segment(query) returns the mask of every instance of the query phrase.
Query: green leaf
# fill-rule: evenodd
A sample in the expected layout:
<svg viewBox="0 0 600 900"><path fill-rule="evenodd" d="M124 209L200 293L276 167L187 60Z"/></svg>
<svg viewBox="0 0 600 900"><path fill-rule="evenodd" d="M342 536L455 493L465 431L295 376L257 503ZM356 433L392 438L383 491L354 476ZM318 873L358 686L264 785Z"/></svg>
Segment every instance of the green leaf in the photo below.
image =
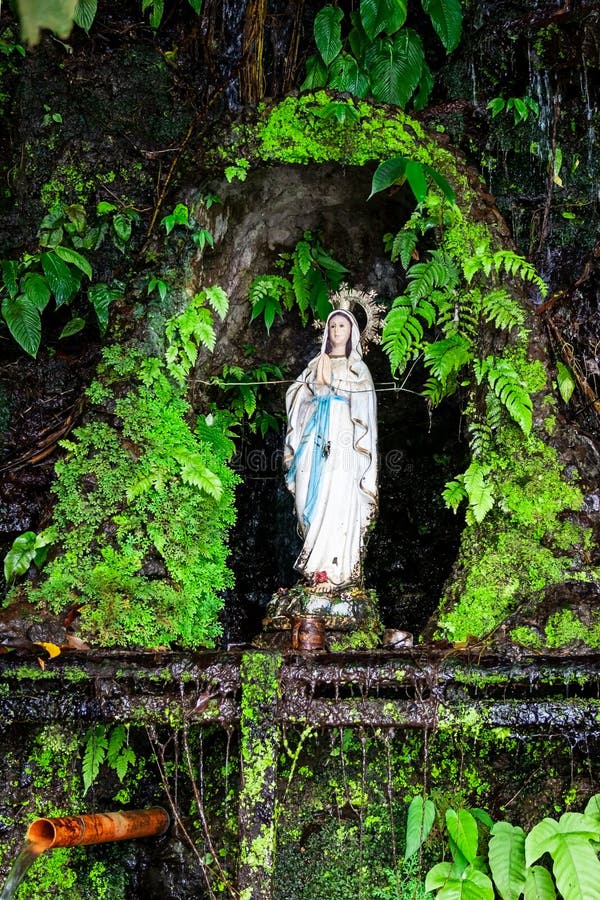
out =
<svg viewBox="0 0 600 900"><path fill-rule="evenodd" d="M600 794L594 794L589 800L585 808L584 812L587 817L594 818L600 822Z"/></svg>
<svg viewBox="0 0 600 900"><path fill-rule="evenodd" d="M88 33L97 13L97 0L77 0L74 12L74 22L80 27L84 29Z"/></svg>
<svg viewBox="0 0 600 900"><path fill-rule="evenodd" d="M426 174L433 180L440 190L445 198L451 203L455 203L455 193L452 187L445 177L431 166L424 164L423 168Z"/></svg>
<svg viewBox="0 0 600 900"><path fill-rule="evenodd" d="M106 735L106 726L102 724L97 724L88 730L86 734L86 744L83 757L82 770L84 789L84 797L87 792L97 777L101 766L105 759L108 746L108 741Z"/></svg>
<svg viewBox="0 0 600 900"><path fill-rule="evenodd" d="M406 166L406 178L416 199L419 204L424 201L428 190L428 185L423 165L413 160L408 160Z"/></svg>
<svg viewBox="0 0 600 900"><path fill-rule="evenodd" d="M14 540L11 548L6 555L4 559L4 576L7 583L11 581L15 578L26 573L36 554L36 533L29 531L20 535Z"/></svg>
<svg viewBox="0 0 600 900"><path fill-rule="evenodd" d="M551 876L547 869L540 866L535 866L527 870L527 875L524 893L524 900L556 900L556 893Z"/></svg>
<svg viewBox="0 0 600 900"><path fill-rule="evenodd" d="M404 179L407 165L409 159L405 157L393 157L379 164L372 178L371 191L368 200L375 194L388 188Z"/></svg>
<svg viewBox="0 0 600 900"><path fill-rule="evenodd" d="M224 319L227 314L229 307L229 299L227 294L223 288L218 285L214 285L204 290L204 293L210 305L220 318Z"/></svg>
<svg viewBox="0 0 600 900"><path fill-rule="evenodd" d="M465 809L461 809L457 811L450 809L446 810L446 825L449 833L460 851L469 862L473 861L477 855L478 839L478 834L477 823L469 811Z"/></svg>
<svg viewBox="0 0 600 900"><path fill-rule="evenodd" d="M207 467L199 454L189 451L174 453L175 459L181 464L181 477L184 482L195 486L218 501L221 497L223 489L222 483L218 476Z"/></svg>
<svg viewBox="0 0 600 900"><path fill-rule="evenodd" d="M467 491L464 485L463 477L461 476L447 483L442 493L446 506L456 512L463 500L468 499Z"/></svg>
<svg viewBox="0 0 600 900"><path fill-rule="evenodd" d="M392 39L377 39L367 54L373 97L382 102L397 105L404 108L419 83L424 63L424 54L421 39L412 29L405 28Z"/></svg>
<svg viewBox="0 0 600 900"><path fill-rule="evenodd" d="M18 292L18 263L14 260L2 260L2 271L4 284L11 298L14 298Z"/></svg>
<svg viewBox="0 0 600 900"><path fill-rule="evenodd" d="M41 255L40 259L48 284L54 295L57 308L72 299L79 289L81 282L81 277L78 271L72 268L52 250Z"/></svg>
<svg viewBox="0 0 600 900"><path fill-rule="evenodd" d="M339 7L325 6L316 15L313 28L316 45L325 63L329 65L340 52L342 48L341 33L341 22L343 18L343 12Z"/></svg>
<svg viewBox="0 0 600 900"><path fill-rule="evenodd" d="M425 883L425 890L428 892L436 890L445 886L451 877L452 869L452 863L448 862L442 862L433 866L427 873Z"/></svg>
<svg viewBox="0 0 600 900"><path fill-rule="evenodd" d="M76 4L76 0L18 0L17 4L23 39L32 46L38 43L41 29L47 28L65 40L70 34Z"/></svg>
<svg viewBox="0 0 600 900"><path fill-rule="evenodd" d="M494 117L504 110L505 106L505 100L501 97L496 97L487 103L486 108L490 110L492 114L492 117Z"/></svg>
<svg viewBox="0 0 600 900"><path fill-rule="evenodd" d="M57 256L65 262L73 264L91 279L92 277L92 269L90 264L86 258L76 251L70 248L59 246L57 246L53 249Z"/></svg>
<svg viewBox="0 0 600 900"><path fill-rule="evenodd" d="M188 0L189 4L192 8L196 14L200 14L202 8L202 4L203 0Z"/></svg>
<svg viewBox="0 0 600 900"><path fill-rule="evenodd" d="M100 332L104 336L108 325L109 311L110 304L123 296L123 290L117 287L110 288L107 284L101 282L91 286L88 291L88 296L95 311Z"/></svg>
<svg viewBox="0 0 600 900"><path fill-rule="evenodd" d="M576 385L570 368L565 365L560 361L557 361L557 385L561 396L564 402L568 403L575 389Z"/></svg>
<svg viewBox="0 0 600 900"><path fill-rule="evenodd" d="M372 41L383 31L390 35L399 30L405 23L407 14L407 0L360 0L360 14L362 25L367 36Z"/></svg>
<svg viewBox="0 0 600 900"><path fill-rule="evenodd" d="M432 801L418 795L414 797L409 806L407 819L405 859L407 859L416 853L429 834L433 825L435 818L435 807Z"/></svg>
<svg viewBox="0 0 600 900"><path fill-rule="evenodd" d="M130 239L132 230L132 224L130 216L123 212L116 214L113 218L113 228L117 236L122 242L126 242Z"/></svg>
<svg viewBox="0 0 600 900"><path fill-rule="evenodd" d="M97 205L97 214L101 216L107 214L116 210L117 206L114 204L107 201L100 201Z"/></svg>
<svg viewBox="0 0 600 900"><path fill-rule="evenodd" d="M27 272L23 278L21 283L25 294L32 302L41 314L51 298L51 292L46 280L40 273L32 272Z"/></svg>
<svg viewBox="0 0 600 900"><path fill-rule="evenodd" d="M300 90L312 90L319 87L323 87L327 84L328 69L319 55L315 54L308 57L306 64L306 74L305 79L300 86Z"/></svg>
<svg viewBox="0 0 600 900"><path fill-rule="evenodd" d="M436 896L436 900L494 900L494 889L491 881L487 875L470 865L460 877L450 878L444 887Z"/></svg>
<svg viewBox="0 0 600 900"><path fill-rule="evenodd" d="M490 468L482 464L474 458L462 478L469 502L469 512L474 522L481 523L494 504L494 497L492 487L487 479Z"/></svg>
<svg viewBox="0 0 600 900"><path fill-rule="evenodd" d="M40 314L35 304L25 295L20 295L14 299L5 298L2 303L2 315L15 341L31 356L35 358L41 341L41 321Z"/></svg>
<svg viewBox="0 0 600 900"><path fill-rule="evenodd" d="M360 98L367 96L369 88L369 82L367 77L361 69L356 59L348 53L340 53L331 65L327 83L330 88L344 92L349 92ZM335 110L335 116L342 125L347 121L358 121L360 117L357 111L347 103L332 103L323 109L323 117L329 117ZM329 106L330 114L324 112Z"/></svg>
<svg viewBox="0 0 600 900"><path fill-rule="evenodd" d="M59 335L59 340L73 335L80 332L85 327L86 323L84 319L79 317L74 317L66 324Z"/></svg>
<svg viewBox="0 0 600 900"><path fill-rule="evenodd" d="M448 338L428 344L424 352L424 360L431 373L443 382L453 373L457 372L473 358L473 352L470 342L460 334L455 334Z"/></svg>
<svg viewBox="0 0 600 900"><path fill-rule="evenodd" d="M430 17L433 27L447 52L454 50L460 41L462 26L462 11L461 0L422 0L423 9Z"/></svg>
<svg viewBox="0 0 600 900"><path fill-rule="evenodd" d="M488 850L490 868L495 885L503 900L519 900L526 881L525 854L525 833L522 828L503 821L495 824L492 829Z"/></svg>

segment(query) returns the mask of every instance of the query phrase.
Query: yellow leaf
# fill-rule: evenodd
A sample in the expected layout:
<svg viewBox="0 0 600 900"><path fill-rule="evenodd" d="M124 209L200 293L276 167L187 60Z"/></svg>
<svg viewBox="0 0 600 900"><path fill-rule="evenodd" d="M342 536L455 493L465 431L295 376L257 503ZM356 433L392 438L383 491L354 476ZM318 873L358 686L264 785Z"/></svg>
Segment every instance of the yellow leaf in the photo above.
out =
<svg viewBox="0 0 600 900"><path fill-rule="evenodd" d="M51 659L59 655L60 655L61 651L60 647L54 643L48 642L35 642L36 645L44 648L47 652Z"/></svg>
<svg viewBox="0 0 600 900"><path fill-rule="evenodd" d="M46 666L45 667L45 662L42 658L38 657L37 660L39 664L41 669L44 671Z"/></svg>
<svg viewBox="0 0 600 900"><path fill-rule="evenodd" d="M558 186L562 187L564 185L563 184L562 180L558 174L553 175L553 182Z"/></svg>

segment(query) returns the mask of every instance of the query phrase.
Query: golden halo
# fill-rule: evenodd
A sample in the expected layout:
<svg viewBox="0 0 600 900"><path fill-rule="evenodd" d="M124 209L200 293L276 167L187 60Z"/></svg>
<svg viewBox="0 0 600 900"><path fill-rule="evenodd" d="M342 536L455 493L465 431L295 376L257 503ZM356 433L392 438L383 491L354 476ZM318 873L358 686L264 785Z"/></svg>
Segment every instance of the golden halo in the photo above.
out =
<svg viewBox="0 0 600 900"><path fill-rule="evenodd" d="M368 350L368 345L374 343L380 343L381 339L382 322L386 314L385 306L377 301L377 295L375 291L364 292L350 287L343 283L337 292L330 295L330 302L335 310L347 310L351 313L358 305L362 308L366 317L366 323L361 333L361 343L365 354Z"/></svg>

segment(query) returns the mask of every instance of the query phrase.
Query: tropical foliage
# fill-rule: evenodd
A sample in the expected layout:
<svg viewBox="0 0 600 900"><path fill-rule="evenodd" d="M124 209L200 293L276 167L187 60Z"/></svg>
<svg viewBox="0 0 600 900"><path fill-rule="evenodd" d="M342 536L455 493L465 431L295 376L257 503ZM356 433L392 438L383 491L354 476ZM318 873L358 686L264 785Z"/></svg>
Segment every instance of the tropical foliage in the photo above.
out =
<svg viewBox="0 0 600 900"><path fill-rule="evenodd" d="M559 896L566 900L598 900L600 896L600 862L597 855L600 842L600 795L595 795L589 800L584 813L566 812L557 820L548 817L539 822L527 833L520 827L505 821L494 822L485 811L478 809L447 809L444 818L445 832L452 859L435 864L426 875L425 890L435 892L436 900L493 900L498 896L505 900L555 900ZM409 836L421 846L429 833L434 815L431 802L415 797L409 810L407 845ZM537 863L544 857L551 859L551 869ZM416 807L411 821L411 812L416 801ZM431 804L427 813L424 804Z"/></svg>
<svg viewBox="0 0 600 900"><path fill-rule="evenodd" d="M314 36L318 53L308 58L306 79L301 87L308 89L323 87L351 93L358 97L368 97L405 108L411 99L416 109L422 109L426 104L433 85L433 76L426 61L422 39L415 30L407 26L408 0L361 0L359 9L351 13L349 28L344 19L344 13L338 6L328 5L319 11L314 21ZM437 36L448 53L459 43L462 26L461 0L422 0L421 6L430 19Z"/></svg>

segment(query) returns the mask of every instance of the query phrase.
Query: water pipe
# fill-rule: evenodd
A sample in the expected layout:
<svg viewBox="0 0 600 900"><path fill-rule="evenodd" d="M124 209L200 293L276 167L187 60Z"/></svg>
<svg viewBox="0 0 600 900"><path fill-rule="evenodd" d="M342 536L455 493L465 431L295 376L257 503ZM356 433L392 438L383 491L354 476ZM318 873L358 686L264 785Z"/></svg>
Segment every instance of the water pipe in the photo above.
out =
<svg viewBox="0 0 600 900"><path fill-rule="evenodd" d="M156 836L165 833L170 823L170 818L167 812L158 806L148 809L36 819L28 828L27 840L36 856L51 848L93 844Z"/></svg>

